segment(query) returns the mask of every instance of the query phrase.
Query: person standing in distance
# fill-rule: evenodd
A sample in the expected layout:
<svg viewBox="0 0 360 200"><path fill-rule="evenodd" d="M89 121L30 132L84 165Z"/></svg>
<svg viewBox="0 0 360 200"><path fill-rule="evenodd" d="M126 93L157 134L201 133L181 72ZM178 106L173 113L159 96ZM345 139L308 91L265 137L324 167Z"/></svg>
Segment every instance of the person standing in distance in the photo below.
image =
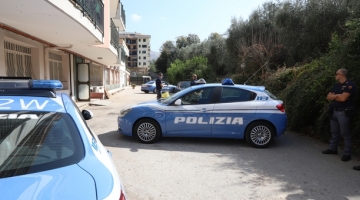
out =
<svg viewBox="0 0 360 200"><path fill-rule="evenodd" d="M335 78L338 83L334 85L333 89L329 92L327 96L327 100L331 101L329 113L330 115L330 124L332 139L331 137L329 148L321 152L324 154L338 154L338 147L340 136L344 139L344 153L341 159L343 161L349 161L351 158L352 140L350 131L350 127L351 119L350 112L354 111L353 107L353 103L355 95L356 88L354 83L347 79L348 71L345 69L340 69L336 71Z"/></svg>
<svg viewBox="0 0 360 200"><path fill-rule="evenodd" d="M196 84L197 80L197 76L198 75L194 74L192 76L192 81L190 82L190 86L192 86Z"/></svg>
<svg viewBox="0 0 360 200"><path fill-rule="evenodd" d="M158 78L156 80L156 89L157 99L160 99L161 97L161 91L163 86L162 81L163 74L160 72L159 71Z"/></svg>

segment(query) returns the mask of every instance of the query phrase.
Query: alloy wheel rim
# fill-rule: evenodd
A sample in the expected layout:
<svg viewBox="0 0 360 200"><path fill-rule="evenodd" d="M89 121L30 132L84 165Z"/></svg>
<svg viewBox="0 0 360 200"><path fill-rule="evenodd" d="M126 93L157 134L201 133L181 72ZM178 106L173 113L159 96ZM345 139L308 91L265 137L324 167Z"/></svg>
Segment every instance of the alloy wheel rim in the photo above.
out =
<svg viewBox="0 0 360 200"><path fill-rule="evenodd" d="M141 123L137 130L137 133L139 137L142 141L150 141L154 139L156 135L156 128L150 123Z"/></svg>
<svg viewBox="0 0 360 200"><path fill-rule="evenodd" d="M252 129L250 134L251 140L251 141L257 145L264 145L268 143L270 141L271 137L271 131L265 126L257 126Z"/></svg>

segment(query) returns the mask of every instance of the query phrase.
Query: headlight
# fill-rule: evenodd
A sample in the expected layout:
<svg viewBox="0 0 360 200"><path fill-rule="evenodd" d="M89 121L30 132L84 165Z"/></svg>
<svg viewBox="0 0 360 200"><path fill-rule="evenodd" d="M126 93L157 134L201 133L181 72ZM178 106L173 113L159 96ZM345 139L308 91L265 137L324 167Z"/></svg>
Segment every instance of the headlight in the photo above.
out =
<svg viewBox="0 0 360 200"><path fill-rule="evenodd" d="M131 108L126 108L128 109L124 109L120 111L120 115L121 117L124 116L131 111Z"/></svg>

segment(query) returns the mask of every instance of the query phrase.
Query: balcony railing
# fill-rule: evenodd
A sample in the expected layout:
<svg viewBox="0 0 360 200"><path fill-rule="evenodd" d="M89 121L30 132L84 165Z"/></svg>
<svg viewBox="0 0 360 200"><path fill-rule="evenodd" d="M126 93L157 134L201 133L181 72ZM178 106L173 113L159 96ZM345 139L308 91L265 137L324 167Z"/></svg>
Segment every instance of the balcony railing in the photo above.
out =
<svg viewBox="0 0 360 200"><path fill-rule="evenodd" d="M111 21L111 40L110 42L113 47L118 51L119 51L119 33L118 29L115 25L112 19L110 19Z"/></svg>
<svg viewBox="0 0 360 200"><path fill-rule="evenodd" d="M125 51L123 47L120 47L121 55L121 59L125 64L126 60L126 55Z"/></svg>
<svg viewBox="0 0 360 200"><path fill-rule="evenodd" d="M126 17L124 7L122 3L121 4L121 17L124 24L124 27L126 27Z"/></svg>
<svg viewBox="0 0 360 200"><path fill-rule="evenodd" d="M102 0L68 0L77 6L82 11L83 15L89 18L89 19L99 31L103 34L104 34L104 6L102 2Z"/></svg>

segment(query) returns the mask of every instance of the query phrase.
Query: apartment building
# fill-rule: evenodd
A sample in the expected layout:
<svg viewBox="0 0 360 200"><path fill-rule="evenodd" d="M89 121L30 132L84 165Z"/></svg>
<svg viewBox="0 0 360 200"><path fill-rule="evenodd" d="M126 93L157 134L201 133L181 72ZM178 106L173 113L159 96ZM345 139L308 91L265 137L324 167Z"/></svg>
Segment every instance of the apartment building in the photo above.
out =
<svg viewBox="0 0 360 200"><path fill-rule="evenodd" d="M127 68L132 72L134 72L142 74L147 74L150 67L150 49L151 51L150 44L151 37L152 36L139 33L133 32L135 33L127 32L123 32L119 34L120 38L124 39L126 42L127 47L129 51L129 56L127 60Z"/></svg>
<svg viewBox="0 0 360 200"><path fill-rule="evenodd" d="M21 1L17 0L11 1L1 0L0 13L0 76L21 77L31 77L35 79L59 79L63 84L63 92L67 93L76 101L89 101L91 97L91 91L94 86L101 87L111 93L121 90L125 85L130 72L126 70L126 57L129 52L125 43L119 41L119 31L125 31L125 13L122 3L118 0L58 0L36 1Z"/></svg>

